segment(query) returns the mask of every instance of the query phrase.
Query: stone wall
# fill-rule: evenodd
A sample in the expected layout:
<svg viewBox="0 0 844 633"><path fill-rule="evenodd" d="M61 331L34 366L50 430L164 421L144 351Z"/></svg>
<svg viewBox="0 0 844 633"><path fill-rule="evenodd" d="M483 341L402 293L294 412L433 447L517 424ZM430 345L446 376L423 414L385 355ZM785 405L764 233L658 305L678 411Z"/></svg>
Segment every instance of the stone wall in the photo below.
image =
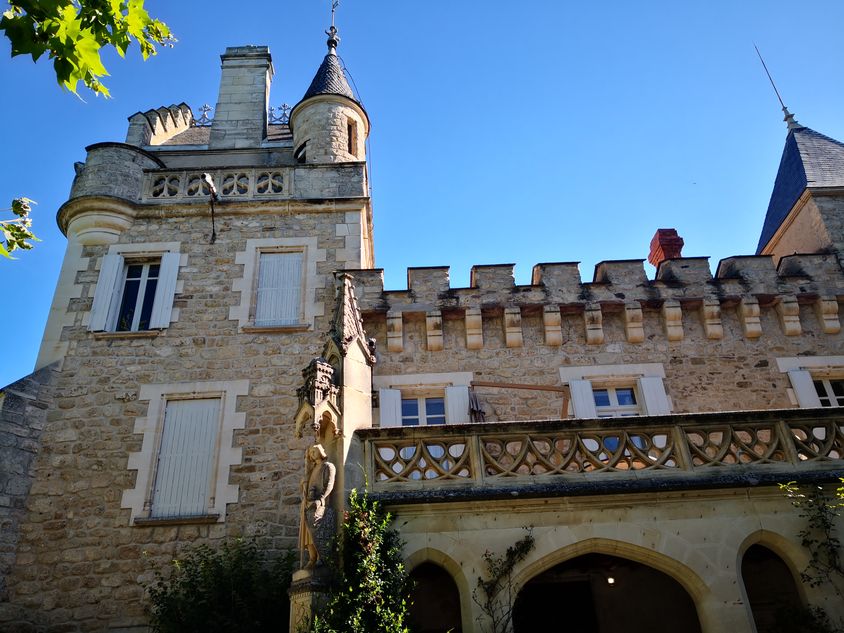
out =
<svg viewBox="0 0 844 633"><path fill-rule="evenodd" d="M349 99L334 95L320 95L311 98L296 108L291 118L291 126L294 136L294 151L298 152L303 143L307 142L306 157L307 163L337 163L366 160L365 143L369 128L368 120L360 107ZM350 153L349 122L353 123L354 138L351 140L357 153Z"/></svg>
<svg viewBox="0 0 844 633"><path fill-rule="evenodd" d="M6 580L15 560L15 551L19 535L20 524L26 513L26 499L33 480L32 463L41 448L41 435L44 428L47 409L52 405L52 388L55 376L54 367L45 367L0 390L0 491L0 604L8 599Z"/></svg>
<svg viewBox="0 0 844 633"><path fill-rule="evenodd" d="M322 349L333 306L333 270L351 265L344 257L358 249L347 249L347 232L336 229L360 219L360 212L318 209L315 213L265 214L218 217L216 244L208 244L209 218L184 215L177 209L156 220L138 221L121 235L120 243L146 243L178 238L186 262L180 269L180 287L173 302L179 317L160 333L91 333L86 327L101 260L107 245L84 246L82 259L88 266L74 277L78 298L69 300L62 338L69 345L55 385L55 406L48 408L41 451L32 468L34 479L19 542L17 564L9 578L9 596L16 609L0 605L2 618L21 617L21 608L40 631L73 621L66 630L95 631L128 629L145 625L140 581L151 578L152 566L165 564L187 544L246 534L257 536L270 551L294 546L298 535L299 489L305 440L295 439L293 417L298 403L295 392L301 381L301 370ZM249 381L248 395L237 398L236 412L245 414L245 428L234 433L234 445L242 450L241 463L231 468L229 483L239 487L239 503L230 504L224 524L129 526L130 510L120 506L124 491L135 487L136 471L127 469L129 454L140 451L142 436L135 433L135 420L146 415L150 403L138 399L141 385L210 381ZM230 317L230 307L240 304L240 293L233 290L233 282L243 275L243 266L234 261L248 239L272 237L315 237L326 258L316 264L323 283L308 296L326 307L307 331L248 332ZM9 625L3 631L22 630Z"/></svg>
<svg viewBox="0 0 844 633"><path fill-rule="evenodd" d="M783 257L776 271L770 257L739 257L722 260L713 279L705 257L664 261L654 280L648 280L641 261L599 263L592 282L581 283L577 264L541 264L535 267L532 285L515 286L512 265L474 267L470 288L449 288L447 268L408 269L408 290L384 290L380 271L354 271L368 335L376 337L380 356L374 375L471 371L476 381L560 385L560 367L662 363L666 375L664 383L675 413L793 407L788 377L776 367L777 357L838 355L844 347L838 312L844 278L834 255L795 256ZM490 420L519 420L559 418L563 404L562 393L481 387L476 390Z"/></svg>

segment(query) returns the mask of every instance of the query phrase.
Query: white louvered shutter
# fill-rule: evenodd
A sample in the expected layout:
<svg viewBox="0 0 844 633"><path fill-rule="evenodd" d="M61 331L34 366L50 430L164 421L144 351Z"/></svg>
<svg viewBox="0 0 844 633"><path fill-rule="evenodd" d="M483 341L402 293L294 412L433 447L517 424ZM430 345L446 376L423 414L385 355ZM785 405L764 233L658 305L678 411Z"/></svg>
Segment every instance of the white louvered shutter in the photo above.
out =
<svg viewBox="0 0 844 633"><path fill-rule="evenodd" d="M470 423L469 406L469 386L453 386L445 388L445 400L446 422L450 424L463 423Z"/></svg>
<svg viewBox="0 0 844 633"><path fill-rule="evenodd" d="M644 409L643 413L647 415L665 415L670 413L670 409L668 399L664 387L662 377L645 376L638 379L640 395L644 403Z"/></svg>
<svg viewBox="0 0 844 633"><path fill-rule="evenodd" d="M814 408L821 407L821 403L814 385L812 377L809 371L803 370L789 370L788 375L800 408Z"/></svg>
<svg viewBox="0 0 844 633"><path fill-rule="evenodd" d="M150 320L150 329L160 329L169 327L171 316L180 260L180 253L168 253L162 254L158 282L156 286L153 308Z"/></svg>
<svg viewBox="0 0 844 633"><path fill-rule="evenodd" d="M211 479L214 464L219 423L220 399L173 400L167 403L153 495L151 517L180 517L208 514L208 502L211 495Z"/></svg>
<svg viewBox="0 0 844 633"><path fill-rule="evenodd" d="M116 254L108 254L103 257L100 269L100 273L94 295L89 326L90 331L102 331L107 328L117 310L121 291L118 286L123 268L123 257Z"/></svg>
<svg viewBox="0 0 844 633"><path fill-rule="evenodd" d="M569 385L572 401L573 412L576 418L596 418L597 415L591 382L587 380L570 380Z"/></svg>
<svg viewBox="0 0 844 633"><path fill-rule="evenodd" d="M380 420L380 428L401 426L401 391L394 389L379 389Z"/></svg>
<svg viewBox="0 0 844 633"><path fill-rule="evenodd" d="M255 326L298 325L300 318L302 266L303 253L299 252L293 253L261 253L259 259L259 268L255 320Z"/></svg>

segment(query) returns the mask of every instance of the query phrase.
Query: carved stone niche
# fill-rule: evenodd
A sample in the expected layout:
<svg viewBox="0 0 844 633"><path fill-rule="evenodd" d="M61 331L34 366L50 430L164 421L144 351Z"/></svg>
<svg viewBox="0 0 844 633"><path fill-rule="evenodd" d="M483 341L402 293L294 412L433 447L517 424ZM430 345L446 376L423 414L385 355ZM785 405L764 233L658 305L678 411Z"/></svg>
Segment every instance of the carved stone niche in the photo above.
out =
<svg viewBox="0 0 844 633"><path fill-rule="evenodd" d="M296 437L302 437L307 427L313 431L315 440L319 443L328 433L329 429L334 437L340 434L339 422L341 413L339 403L339 386L335 383L336 369L322 357L313 359L303 371L304 384L296 390L299 402L295 418Z"/></svg>

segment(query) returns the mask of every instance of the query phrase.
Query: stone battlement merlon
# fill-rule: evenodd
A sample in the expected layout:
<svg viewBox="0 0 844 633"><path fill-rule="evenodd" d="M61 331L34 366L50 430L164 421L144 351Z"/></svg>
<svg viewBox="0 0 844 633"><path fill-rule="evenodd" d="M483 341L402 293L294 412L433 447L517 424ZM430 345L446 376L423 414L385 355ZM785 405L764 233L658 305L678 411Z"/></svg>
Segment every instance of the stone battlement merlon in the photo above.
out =
<svg viewBox="0 0 844 633"><path fill-rule="evenodd" d="M795 255L783 257L776 269L770 256L736 256L720 261L715 278L709 273L708 257L680 258L662 262L653 281L647 278L642 260L603 261L596 265L592 282L582 282L577 262L536 264L530 285L516 285L513 264L473 266L470 288L450 287L448 267L409 268L407 289L384 290L383 269L352 270L361 310L367 319L387 318L388 351L402 351L403 320L425 318L429 351L442 349L442 318L465 318L468 347L478 349L484 344L477 336L481 318L494 316L503 318L507 347L521 347L523 343L521 317L541 312L546 345L560 345L560 315L581 314L588 344L604 343L603 314L621 314L627 343L644 342L643 311L658 311L665 337L671 342L684 339L683 313L698 311L706 338L723 339L722 309L736 311L745 338L754 339L763 335L761 309L773 310L785 336L800 336L808 325L801 323L800 306L811 306L824 335L840 333L839 303L843 300L844 275L834 254Z"/></svg>

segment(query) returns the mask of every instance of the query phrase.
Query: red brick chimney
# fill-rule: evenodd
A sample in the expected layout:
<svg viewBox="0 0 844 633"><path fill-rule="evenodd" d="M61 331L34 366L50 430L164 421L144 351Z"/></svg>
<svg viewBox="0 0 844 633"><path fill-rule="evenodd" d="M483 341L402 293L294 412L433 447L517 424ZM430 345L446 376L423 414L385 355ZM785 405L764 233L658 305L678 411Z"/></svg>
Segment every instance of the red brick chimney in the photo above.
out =
<svg viewBox="0 0 844 633"><path fill-rule="evenodd" d="M681 257L681 252L685 241L677 233L676 229L671 228L669 229L658 229L655 234L650 243L650 252L648 256L648 260L653 266L658 267L663 260L677 258Z"/></svg>

